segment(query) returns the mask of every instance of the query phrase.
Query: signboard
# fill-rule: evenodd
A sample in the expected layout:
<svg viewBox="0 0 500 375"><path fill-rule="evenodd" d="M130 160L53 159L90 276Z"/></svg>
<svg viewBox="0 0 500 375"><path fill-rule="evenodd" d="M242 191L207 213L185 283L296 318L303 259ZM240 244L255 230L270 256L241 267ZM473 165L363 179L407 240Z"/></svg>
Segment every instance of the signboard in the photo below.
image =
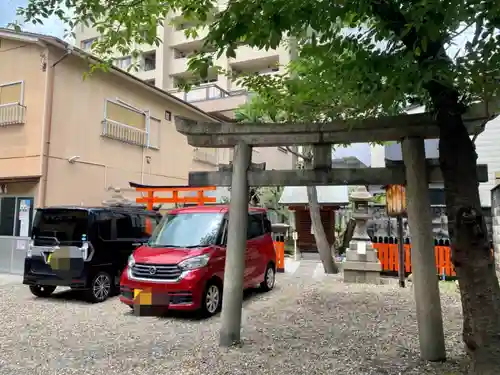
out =
<svg viewBox="0 0 500 375"><path fill-rule="evenodd" d="M30 216L30 209L31 203L29 199L21 199L20 201L18 215L19 225L20 227L19 232L19 236L24 237L25 237L29 236Z"/></svg>

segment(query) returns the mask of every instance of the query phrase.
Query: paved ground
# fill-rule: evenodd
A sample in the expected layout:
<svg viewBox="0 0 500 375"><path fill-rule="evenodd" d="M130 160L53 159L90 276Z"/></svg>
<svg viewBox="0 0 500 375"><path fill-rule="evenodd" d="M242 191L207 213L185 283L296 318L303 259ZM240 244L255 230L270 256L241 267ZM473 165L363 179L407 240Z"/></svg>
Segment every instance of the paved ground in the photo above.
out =
<svg viewBox="0 0 500 375"><path fill-rule="evenodd" d="M325 276L318 272L318 263L306 260L294 265L288 260L287 267L290 272L279 276L276 289L272 293L251 295L245 301L243 331L244 346L234 349L218 349L217 344L220 317L207 320L194 320L188 316L136 317L115 298L99 305L90 305L65 292L48 299L36 299L14 278L0 283L1 302L0 307L0 375L126 374L135 375L180 374L204 375L267 374L337 374L421 375L426 374L452 375L463 373L461 365L462 355L460 311L457 292L448 287L442 298L449 359L446 364L426 364L419 360L415 317L411 287L401 291L394 285L371 286L343 284L338 276Z"/></svg>

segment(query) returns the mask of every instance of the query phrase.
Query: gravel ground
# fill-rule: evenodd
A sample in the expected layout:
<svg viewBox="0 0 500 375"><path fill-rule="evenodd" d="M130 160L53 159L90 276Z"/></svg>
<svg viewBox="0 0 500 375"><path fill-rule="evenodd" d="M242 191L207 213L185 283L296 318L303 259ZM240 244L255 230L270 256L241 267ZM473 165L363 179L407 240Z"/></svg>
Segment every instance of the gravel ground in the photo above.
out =
<svg viewBox="0 0 500 375"><path fill-rule="evenodd" d="M413 305L411 287L401 291L395 284L376 286L343 284L338 276L329 276L317 281L306 275L311 270L302 266L292 275L279 275L276 288L272 293L250 295L245 302L242 337L244 341L242 348L219 349L217 345L220 317L200 321L187 316L147 317L136 317L115 298L99 305L89 305L68 292L56 293L51 299L37 299L22 285L1 285L2 302L0 306L0 375L125 374L129 375L164 374L194 375L251 374L350 374L419 375L428 374L451 375L464 373L463 347L461 343L461 321L458 295L453 288L443 288L442 301L449 359L446 363L431 364L422 362L419 358L415 313Z"/></svg>

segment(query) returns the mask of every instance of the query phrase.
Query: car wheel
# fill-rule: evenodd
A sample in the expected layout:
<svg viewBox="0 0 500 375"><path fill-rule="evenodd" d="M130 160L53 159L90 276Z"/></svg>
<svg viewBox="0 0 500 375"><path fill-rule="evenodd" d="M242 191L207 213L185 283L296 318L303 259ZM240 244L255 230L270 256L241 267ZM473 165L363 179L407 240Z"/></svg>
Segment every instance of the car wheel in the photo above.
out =
<svg viewBox="0 0 500 375"><path fill-rule="evenodd" d="M32 294L38 297L48 297L55 291L56 287L56 286L37 285L33 285L29 287Z"/></svg>
<svg viewBox="0 0 500 375"><path fill-rule="evenodd" d="M216 314L221 310L222 304L222 289L218 283L211 281L213 282L209 282L203 294L201 304L201 309L202 315L206 317L210 317Z"/></svg>
<svg viewBox="0 0 500 375"><path fill-rule="evenodd" d="M87 298L90 302L95 303L99 303L105 301L112 293L113 289L111 276L106 272L98 272L93 278L88 290L87 291Z"/></svg>
<svg viewBox="0 0 500 375"><path fill-rule="evenodd" d="M273 264L269 263L266 269L266 271L264 275L264 279L261 283L260 285L260 289L265 292L269 291L273 289L275 284L275 268Z"/></svg>

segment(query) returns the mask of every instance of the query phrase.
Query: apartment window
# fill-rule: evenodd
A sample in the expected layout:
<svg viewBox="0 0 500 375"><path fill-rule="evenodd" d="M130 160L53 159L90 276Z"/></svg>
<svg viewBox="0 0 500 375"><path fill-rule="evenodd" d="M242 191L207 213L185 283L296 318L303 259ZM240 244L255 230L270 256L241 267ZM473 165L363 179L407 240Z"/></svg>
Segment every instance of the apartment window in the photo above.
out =
<svg viewBox="0 0 500 375"><path fill-rule="evenodd" d="M191 22L187 20L179 22L174 20L175 28L176 31L180 31L195 27L200 25L200 23L192 21Z"/></svg>
<svg viewBox="0 0 500 375"><path fill-rule="evenodd" d="M143 69L144 71L148 71L155 70L156 68L156 54L155 50L150 52L146 53L143 54Z"/></svg>
<svg viewBox="0 0 500 375"><path fill-rule="evenodd" d="M113 64L117 67L123 70L126 70L132 63L132 58L129 56L121 58L118 59L115 59Z"/></svg>
<svg viewBox="0 0 500 375"><path fill-rule="evenodd" d="M147 146L149 141L149 136L147 126L149 118L146 112L132 106L120 100L106 100L105 107L105 114L103 124L104 126L102 135L111 138L119 140L128 143L143 146Z"/></svg>
<svg viewBox="0 0 500 375"><path fill-rule="evenodd" d="M98 38L92 38L88 39L81 41L81 48L86 51L87 51L91 49L93 44L97 39Z"/></svg>

